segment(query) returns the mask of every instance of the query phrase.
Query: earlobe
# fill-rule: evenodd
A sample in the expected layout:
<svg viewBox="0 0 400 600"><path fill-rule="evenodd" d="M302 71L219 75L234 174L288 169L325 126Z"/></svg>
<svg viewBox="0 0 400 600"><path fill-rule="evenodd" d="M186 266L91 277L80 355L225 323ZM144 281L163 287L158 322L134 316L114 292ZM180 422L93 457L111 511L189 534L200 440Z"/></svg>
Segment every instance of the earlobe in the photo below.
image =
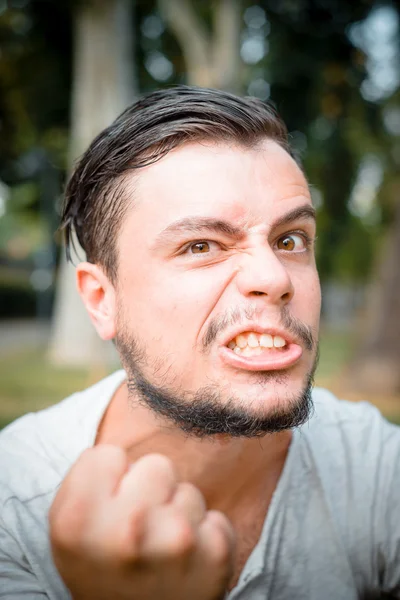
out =
<svg viewBox="0 0 400 600"><path fill-rule="evenodd" d="M96 329L100 337L105 340L112 339L115 335L115 292L114 287L102 269L97 265L88 262L84 262L77 265L76 278L78 291L89 314L90 318Z"/></svg>

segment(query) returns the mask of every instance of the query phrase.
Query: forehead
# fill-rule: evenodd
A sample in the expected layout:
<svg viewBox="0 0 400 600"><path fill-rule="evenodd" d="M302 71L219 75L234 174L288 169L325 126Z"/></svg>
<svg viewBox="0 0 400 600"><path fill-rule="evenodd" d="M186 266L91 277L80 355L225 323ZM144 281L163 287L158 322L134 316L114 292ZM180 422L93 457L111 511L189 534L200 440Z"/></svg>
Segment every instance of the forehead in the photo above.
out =
<svg viewBox="0 0 400 600"><path fill-rule="evenodd" d="M204 143L190 143L173 150L156 163L141 170L134 184L134 210L127 210L127 222L132 217L139 226L145 225L156 232L175 220L188 216L202 216L229 219L244 227L253 227L266 224L299 205L311 202L308 185L302 172L295 162L285 150L274 142L266 140L252 148L226 144ZM130 184L127 180L128 196Z"/></svg>

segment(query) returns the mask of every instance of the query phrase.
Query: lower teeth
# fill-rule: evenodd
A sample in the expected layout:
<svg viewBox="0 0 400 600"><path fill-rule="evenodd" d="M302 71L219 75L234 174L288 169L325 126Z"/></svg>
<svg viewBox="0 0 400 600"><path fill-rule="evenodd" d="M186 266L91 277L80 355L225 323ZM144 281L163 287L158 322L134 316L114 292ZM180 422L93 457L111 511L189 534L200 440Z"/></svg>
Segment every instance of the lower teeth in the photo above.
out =
<svg viewBox="0 0 400 600"><path fill-rule="evenodd" d="M283 348L258 347L254 348L247 347L243 348L243 349L238 346L233 347L233 352L239 355L248 356L255 356L259 355L272 349L278 350L282 350Z"/></svg>

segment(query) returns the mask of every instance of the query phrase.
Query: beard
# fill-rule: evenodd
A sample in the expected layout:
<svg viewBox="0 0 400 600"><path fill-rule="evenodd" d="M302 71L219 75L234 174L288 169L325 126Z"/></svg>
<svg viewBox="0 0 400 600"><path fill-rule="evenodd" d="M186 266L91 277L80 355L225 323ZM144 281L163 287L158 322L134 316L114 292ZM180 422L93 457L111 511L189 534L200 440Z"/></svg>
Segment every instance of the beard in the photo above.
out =
<svg viewBox="0 0 400 600"><path fill-rule="evenodd" d="M129 333L122 319L119 319L118 333L115 338L115 343L127 376L127 386L130 399L148 409L161 420L164 426L168 424L177 428L187 435L199 438L204 438L219 435L248 438L260 437L299 427L309 420L313 410L312 391L319 355L318 344L314 339L310 328L292 318L287 313L282 315L285 326L298 336L307 350L314 353L314 359L312 367L305 377L303 385L298 393L276 399L273 408L267 406L264 410L253 409L248 399L236 395L221 387L217 382L213 382L192 392L166 384L165 377L160 376L160 372L165 369L165 365L158 361L153 362L153 382L144 372L151 364L145 348L133 334ZM253 372L254 384L262 390L268 387L272 388L277 384L287 384L290 380L290 370ZM219 331L240 318L239 313L235 312L229 317L218 318L211 323L203 339L203 351L208 352L211 343L216 337ZM156 383L157 378L162 381Z"/></svg>

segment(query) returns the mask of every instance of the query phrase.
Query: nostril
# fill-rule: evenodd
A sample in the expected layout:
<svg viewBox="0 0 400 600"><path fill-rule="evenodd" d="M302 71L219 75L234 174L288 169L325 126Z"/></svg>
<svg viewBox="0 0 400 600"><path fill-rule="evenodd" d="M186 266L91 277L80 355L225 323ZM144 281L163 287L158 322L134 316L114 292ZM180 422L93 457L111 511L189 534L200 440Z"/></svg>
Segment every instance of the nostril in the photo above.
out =
<svg viewBox="0 0 400 600"><path fill-rule="evenodd" d="M258 296L262 295L266 295L266 293L264 292L258 291L254 291L250 294Z"/></svg>

